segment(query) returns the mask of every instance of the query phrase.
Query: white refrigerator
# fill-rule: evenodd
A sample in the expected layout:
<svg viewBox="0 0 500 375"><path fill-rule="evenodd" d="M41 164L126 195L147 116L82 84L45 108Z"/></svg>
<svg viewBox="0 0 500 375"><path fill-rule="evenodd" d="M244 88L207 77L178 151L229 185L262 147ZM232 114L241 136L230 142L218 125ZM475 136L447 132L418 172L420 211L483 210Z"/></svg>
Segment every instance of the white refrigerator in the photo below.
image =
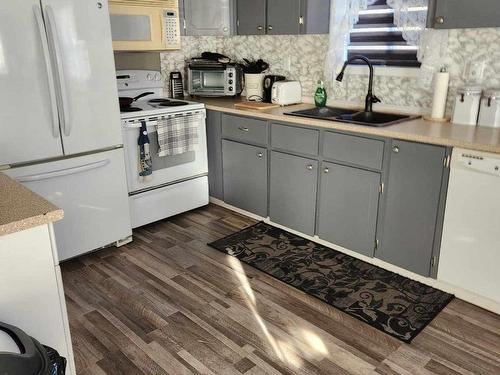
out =
<svg viewBox="0 0 500 375"><path fill-rule="evenodd" d="M131 230L120 124L120 119L107 0L0 0L0 170L65 210L65 218L54 225L60 260L71 258L131 236Z"/></svg>

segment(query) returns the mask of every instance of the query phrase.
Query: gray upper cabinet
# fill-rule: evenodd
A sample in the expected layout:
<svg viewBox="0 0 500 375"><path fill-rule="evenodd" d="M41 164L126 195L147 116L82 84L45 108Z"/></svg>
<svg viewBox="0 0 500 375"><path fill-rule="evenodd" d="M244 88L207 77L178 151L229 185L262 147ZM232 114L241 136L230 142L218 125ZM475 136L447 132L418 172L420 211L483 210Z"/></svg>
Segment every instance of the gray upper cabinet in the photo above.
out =
<svg viewBox="0 0 500 375"><path fill-rule="evenodd" d="M467 28L492 27L496 27L500 26L500 0L430 0L429 14L428 19L428 26L438 29Z"/></svg>
<svg viewBox="0 0 500 375"><path fill-rule="evenodd" d="M385 197L385 209L383 223L383 232L380 239L380 245L376 252L376 257L406 269L425 276L430 276L431 264L435 243L439 241L439 213L440 200L444 198L443 192L447 177L447 170L443 164L446 154L446 148L437 146L394 140L391 154L389 174Z"/></svg>
<svg viewBox="0 0 500 375"><path fill-rule="evenodd" d="M183 11L185 28L184 33L189 36L197 36L201 35L208 36L227 36L232 34L231 16L233 11L232 0L183 0Z"/></svg>
<svg viewBox="0 0 500 375"><path fill-rule="evenodd" d="M209 184L209 195L218 199L223 199L222 167L222 145L221 141L222 129L221 112L218 112L209 110L207 113L206 125L207 141L208 167L209 172L208 176Z"/></svg>
<svg viewBox="0 0 500 375"><path fill-rule="evenodd" d="M267 0L267 34L274 35L295 35L300 33L300 0Z"/></svg>
<svg viewBox="0 0 500 375"><path fill-rule="evenodd" d="M270 165L270 193L269 204L270 208L269 215L272 221L306 234L313 235L315 226L316 198L318 167L318 161L279 152L272 151Z"/></svg>
<svg viewBox="0 0 500 375"><path fill-rule="evenodd" d="M317 233L319 237L335 244L368 256L372 257L374 253L376 237L377 219L379 204L379 193L381 177L379 173L332 163L323 163L320 173L320 189L318 205L318 216Z"/></svg>
<svg viewBox="0 0 500 375"><path fill-rule="evenodd" d="M267 173L268 169L267 160L267 149L262 147L252 146L227 140L222 140L223 178L224 201L229 204L263 217L267 217L267 202L268 180Z"/></svg>
<svg viewBox="0 0 500 375"><path fill-rule="evenodd" d="M302 0L301 3L303 22L300 30L301 34L329 34L330 12L330 0Z"/></svg>
<svg viewBox="0 0 500 375"><path fill-rule="evenodd" d="M262 35L266 34L266 0L237 0L237 33L240 35Z"/></svg>
<svg viewBox="0 0 500 375"><path fill-rule="evenodd" d="M237 0L237 33L240 35L261 35L265 34L278 35L295 35L300 33L301 0Z"/></svg>

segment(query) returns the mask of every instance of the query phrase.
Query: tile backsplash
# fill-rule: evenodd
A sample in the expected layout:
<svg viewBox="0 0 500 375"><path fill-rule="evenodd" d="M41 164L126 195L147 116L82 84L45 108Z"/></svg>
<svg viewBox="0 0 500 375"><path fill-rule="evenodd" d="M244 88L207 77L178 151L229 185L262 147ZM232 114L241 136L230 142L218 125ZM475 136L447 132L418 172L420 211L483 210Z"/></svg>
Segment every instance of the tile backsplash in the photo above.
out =
<svg viewBox="0 0 500 375"><path fill-rule="evenodd" d="M182 37L183 50L161 53L161 67L166 78L172 70L184 70L186 60L198 56L204 51L219 52L239 61L244 58L255 59L261 58L270 63L270 73L283 74L289 79L301 81L304 99L312 99L318 79L325 80L325 59L328 47L328 35L300 35L298 36L243 36L221 37ZM450 71L450 89L448 99L448 114L452 109L453 99L457 88L464 83L462 76L465 63L469 60L476 61L486 61L484 87L500 87L500 28L484 28L480 29L464 29L450 30L446 62ZM387 74L376 76L374 86L375 94L387 105L415 109L428 110L432 103L432 92L424 89L420 86L418 77L392 76ZM349 74L342 83L326 81L329 99L345 100L362 103L366 94L367 79L364 75Z"/></svg>

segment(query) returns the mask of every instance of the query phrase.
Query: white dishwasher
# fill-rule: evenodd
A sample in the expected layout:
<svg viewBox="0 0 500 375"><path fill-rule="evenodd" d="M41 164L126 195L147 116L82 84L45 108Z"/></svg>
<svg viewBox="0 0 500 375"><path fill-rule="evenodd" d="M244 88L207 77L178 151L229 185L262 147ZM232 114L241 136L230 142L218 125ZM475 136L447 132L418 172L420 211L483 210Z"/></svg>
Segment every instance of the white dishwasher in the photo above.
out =
<svg viewBox="0 0 500 375"><path fill-rule="evenodd" d="M500 304L500 155L491 154L455 148L452 155L450 176L439 265L438 279L494 301Z"/></svg>

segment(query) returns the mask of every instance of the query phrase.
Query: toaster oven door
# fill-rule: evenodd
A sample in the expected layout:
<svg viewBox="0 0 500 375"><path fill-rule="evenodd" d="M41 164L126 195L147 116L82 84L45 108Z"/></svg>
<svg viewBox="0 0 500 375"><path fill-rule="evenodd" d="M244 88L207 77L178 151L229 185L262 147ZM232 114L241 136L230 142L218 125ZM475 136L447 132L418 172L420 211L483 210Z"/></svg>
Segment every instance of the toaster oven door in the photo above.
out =
<svg viewBox="0 0 500 375"><path fill-rule="evenodd" d="M206 96L225 96L226 92L226 70L219 70L189 69L189 92L191 95Z"/></svg>

